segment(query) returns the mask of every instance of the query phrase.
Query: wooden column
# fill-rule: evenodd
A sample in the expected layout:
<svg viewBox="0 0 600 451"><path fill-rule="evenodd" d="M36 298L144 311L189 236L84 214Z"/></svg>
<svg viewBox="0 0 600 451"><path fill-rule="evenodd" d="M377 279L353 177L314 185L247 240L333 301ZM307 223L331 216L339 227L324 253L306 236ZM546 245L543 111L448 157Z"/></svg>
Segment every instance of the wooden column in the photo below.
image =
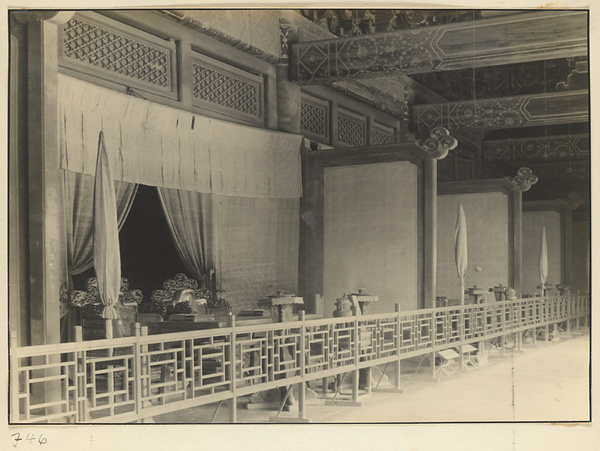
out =
<svg viewBox="0 0 600 451"><path fill-rule="evenodd" d="M66 277L66 245L64 241L64 222L62 192L62 179L59 169L59 148L57 118L58 114L57 89L58 24L66 22L74 12L34 12L29 15L27 25L28 59L27 74L21 74L27 81L27 124L29 171L29 247L30 277L31 344L55 343L60 341L59 312L59 293L61 281Z"/></svg>
<svg viewBox="0 0 600 451"><path fill-rule="evenodd" d="M522 191L513 191L512 198L512 205L513 209L512 213L513 217L512 226L513 242L512 263L512 280L510 281L511 285L519 295L522 293Z"/></svg>
<svg viewBox="0 0 600 451"><path fill-rule="evenodd" d="M435 306L436 288L437 266L437 159L427 159L424 163L424 222L423 226L424 240L424 246L423 299L424 303L423 308L431 308Z"/></svg>
<svg viewBox="0 0 600 451"><path fill-rule="evenodd" d="M300 132L300 112L301 94L299 86L288 81L288 71L289 69L287 64L281 64L276 67L277 84L277 126L280 131L299 134Z"/></svg>

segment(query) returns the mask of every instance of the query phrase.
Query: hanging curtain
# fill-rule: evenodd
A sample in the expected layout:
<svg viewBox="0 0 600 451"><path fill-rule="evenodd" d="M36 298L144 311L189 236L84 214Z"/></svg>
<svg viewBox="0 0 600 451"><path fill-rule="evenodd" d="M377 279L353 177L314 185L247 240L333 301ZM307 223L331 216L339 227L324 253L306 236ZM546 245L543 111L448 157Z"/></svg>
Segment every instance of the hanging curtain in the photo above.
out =
<svg viewBox="0 0 600 451"><path fill-rule="evenodd" d="M93 255L93 261L97 279L100 299L104 306L102 317L110 320L119 319L115 308L119 296L121 280L120 249L118 235L119 230L118 225L117 210L113 180L104 142L103 133L100 131L98 143L98 152L94 190Z"/></svg>
<svg viewBox="0 0 600 451"><path fill-rule="evenodd" d="M227 197L189 191L158 187L159 198L177 251L186 268L193 277L208 284L208 279L215 273L217 286L220 287L221 267L221 258L219 242L219 225L223 225L223 218L219 217L223 208L217 208L227 202Z"/></svg>
<svg viewBox="0 0 600 451"><path fill-rule="evenodd" d="M64 206L66 229L67 257L67 293L74 291L72 276L84 272L93 266L93 199L95 176L63 170ZM138 184L115 181L115 196L117 204L118 225L120 230L129 213L137 192ZM67 308L61 318L61 333L62 341L72 341L72 326L77 323L74 311Z"/></svg>
<svg viewBox="0 0 600 451"><path fill-rule="evenodd" d="M95 177L80 173L63 170L64 182L65 218L66 218L68 271L69 276L80 274L93 266L93 198ZM138 184L116 181L114 183L117 208L118 226L120 230L128 215L137 191ZM69 288L73 288L69 279Z"/></svg>

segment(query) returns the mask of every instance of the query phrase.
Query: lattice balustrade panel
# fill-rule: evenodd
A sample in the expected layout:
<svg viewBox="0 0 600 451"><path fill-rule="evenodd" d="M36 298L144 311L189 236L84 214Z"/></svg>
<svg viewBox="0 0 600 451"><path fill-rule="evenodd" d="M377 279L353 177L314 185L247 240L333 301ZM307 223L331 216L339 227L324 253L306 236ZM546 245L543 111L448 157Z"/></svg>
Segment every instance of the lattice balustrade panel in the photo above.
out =
<svg viewBox="0 0 600 451"><path fill-rule="evenodd" d="M486 305L486 333L490 334L502 331L503 329L503 320L504 308L496 305Z"/></svg>
<svg viewBox="0 0 600 451"><path fill-rule="evenodd" d="M236 338L236 382L244 383L252 385L259 383L264 383L273 380L273 371L269 366L268 357L273 348L270 344L269 336L271 332L256 332L258 333L238 334Z"/></svg>
<svg viewBox="0 0 600 451"><path fill-rule="evenodd" d="M89 351L85 352L85 372L87 376L86 392L88 401L87 412L91 420L135 411L134 375L133 377L134 355L132 346Z"/></svg>
<svg viewBox="0 0 600 451"><path fill-rule="evenodd" d="M290 329L281 329L273 331L271 340L272 344L272 356L273 354L272 364L268 369L273 375L274 379L298 376L301 375L301 336L300 327Z"/></svg>
<svg viewBox="0 0 600 451"><path fill-rule="evenodd" d="M366 349L375 351L371 353L372 358L379 359L389 357L393 355L397 355L397 347L399 330L397 320L397 316L385 318L379 318L368 325L371 330L369 330L368 341L361 340L361 345L368 343L369 345ZM361 346L361 354L363 354L362 350ZM368 352L363 353L368 355Z"/></svg>
<svg viewBox="0 0 600 451"><path fill-rule="evenodd" d="M468 305L464 307L464 339L468 340L482 336L485 331L484 322L485 324L485 318L484 307L481 305Z"/></svg>
<svg viewBox="0 0 600 451"><path fill-rule="evenodd" d="M186 362L186 377L188 380L188 388L194 398L203 395L213 394L217 392L231 389L231 365L229 360L231 349L228 335L218 335L217 336L195 339L191 340L189 345L191 354L190 358Z"/></svg>
<svg viewBox="0 0 600 451"><path fill-rule="evenodd" d="M394 130L387 127L382 126L378 124L374 124L372 128L372 135L371 140L373 145L377 145L390 144L394 142Z"/></svg>
<svg viewBox="0 0 600 451"><path fill-rule="evenodd" d="M100 20L83 15L74 17L62 27L62 49L60 61L63 66L81 68L101 77L156 91L163 94L172 92L172 70L171 63L174 52L174 44L157 38L132 28L131 34L124 25L104 18Z"/></svg>
<svg viewBox="0 0 600 451"><path fill-rule="evenodd" d="M333 358L331 346L333 342L330 335L331 330L330 326L325 324L314 326L307 326L305 332L305 370L307 374L330 369L330 363Z"/></svg>
<svg viewBox="0 0 600 451"><path fill-rule="evenodd" d="M354 363L354 357L356 342L354 335L354 322L340 322L331 325L330 338L330 344L329 346L332 351L331 356L332 357L331 364L332 368L341 367L351 365Z"/></svg>
<svg viewBox="0 0 600 451"><path fill-rule="evenodd" d="M263 117L262 99L263 91L263 82L262 78L238 69L210 59L206 57L195 58L192 65L193 69L193 96L195 105L216 107L221 113L262 121Z"/></svg>
<svg viewBox="0 0 600 451"><path fill-rule="evenodd" d="M421 350L426 348L432 346L432 338L433 320L432 313L432 312L415 315L415 328L416 350Z"/></svg>
<svg viewBox="0 0 600 451"><path fill-rule="evenodd" d="M140 364L142 368L141 374L142 394L142 399L155 405L160 405L192 397L193 389L191 385L192 376L188 363L194 358L187 340L176 340L173 341L149 343L142 351Z"/></svg>
<svg viewBox="0 0 600 451"><path fill-rule="evenodd" d="M11 392L18 397L18 417L11 417L13 422L41 423L54 422L77 422L77 404L85 403L85 393L81 393L81 386L85 386L90 378L86 375L85 366L80 364L75 353L59 353L52 355L44 355L18 359L18 370L15 383L11 381ZM45 396L46 390L52 387L52 392ZM14 410L10 415L15 415Z"/></svg>
<svg viewBox="0 0 600 451"><path fill-rule="evenodd" d="M460 311L453 309L444 309L436 312L435 321L435 345L439 346L455 342L460 339L459 331Z"/></svg>
<svg viewBox="0 0 600 451"><path fill-rule="evenodd" d="M414 351L417 349L416 334L415 328L416 326L415 316L412 315L408 317L402 316L400 322L400 353L406 353Z"/></svg>
<svg viewBox="0 0 600 451"><path fill-rule="evenodd" d="M338 115L338 142L355 147L364 146L366 143L366 118L357 117L349 113L342 112L340 111Z"/></svg>
<svg viewBox="0 0 600 451"><path fill-rule="evenodd" d="M311 98L303 95L301 99L300 116L300 131L307 136L326 143L329 137L329 107L328 103L319 99Z"/></svg>

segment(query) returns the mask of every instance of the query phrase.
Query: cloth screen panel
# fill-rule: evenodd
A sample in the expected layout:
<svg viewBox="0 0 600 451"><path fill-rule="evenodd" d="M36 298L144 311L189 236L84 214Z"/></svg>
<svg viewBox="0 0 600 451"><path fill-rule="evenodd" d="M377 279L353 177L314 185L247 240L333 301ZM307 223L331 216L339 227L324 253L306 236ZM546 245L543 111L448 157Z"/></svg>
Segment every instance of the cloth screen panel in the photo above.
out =
<svg viewBox="0 0 600 451"><path fill-rule="evenodd" d="M224 297L229 300L236 309L255 307L258 300L279 289L295 292L297 285L299 228L299 199L272 199L225 196L187 191L159 188L159 194L177 251L193 277L203 281L214 269L218 288L224 290Z"/></svg>

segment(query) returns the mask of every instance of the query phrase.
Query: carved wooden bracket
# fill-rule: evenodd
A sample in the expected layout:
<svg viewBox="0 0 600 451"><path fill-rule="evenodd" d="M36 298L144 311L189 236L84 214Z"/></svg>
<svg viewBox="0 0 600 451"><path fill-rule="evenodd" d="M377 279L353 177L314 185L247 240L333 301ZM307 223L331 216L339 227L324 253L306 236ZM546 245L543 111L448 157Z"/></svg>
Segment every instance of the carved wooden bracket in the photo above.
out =
<svg viewBox="0 0 600 451"><path fill-rule="evenodd" d="M429 137L423 140L417 140L417 144L424 150L425 150L430 157L437 160L445 158L449 151L457 147L458 141L450 135L449 131L443 127L439 126L431 130Z"/></svg>
<svg viewBox="0 0 600 451"><path fill-rule="evenodd" d="M512 177L506 177L506 180L510 182L514 186L516 190L525 192L529 190L533 184L537 183L538 179L532 172L529 168L524 167L519 169L516 176Z"/></svg>

